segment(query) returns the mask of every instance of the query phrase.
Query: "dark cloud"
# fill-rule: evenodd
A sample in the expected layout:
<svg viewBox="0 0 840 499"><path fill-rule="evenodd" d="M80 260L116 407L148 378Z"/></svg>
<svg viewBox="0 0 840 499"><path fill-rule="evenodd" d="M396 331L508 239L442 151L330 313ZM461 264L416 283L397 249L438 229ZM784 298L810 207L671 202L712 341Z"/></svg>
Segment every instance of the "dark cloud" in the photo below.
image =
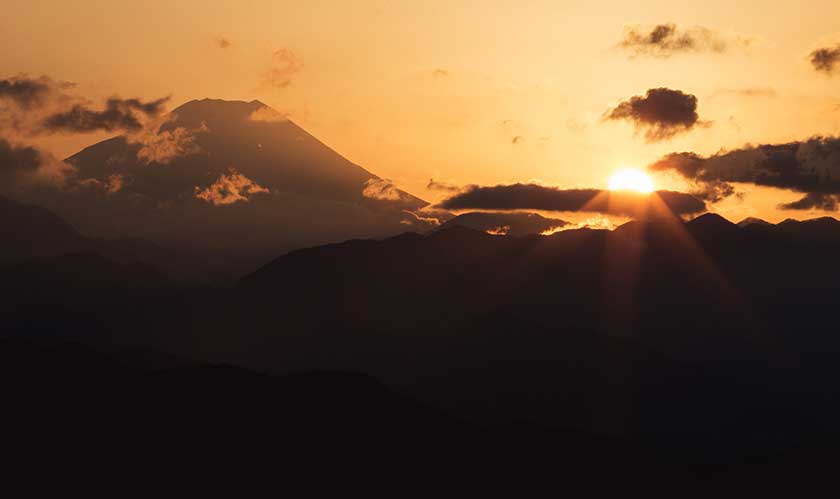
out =
<svg viewBox="0 0 840 499"><path fill-rule="evenodd" d="M291 85L294 76L303 69L303 61L290 49L283 48L275 51L272 56L273 67L266 72L263 76L263 81L266 85L281 89L286 88Z"/></svg>
<svg viewBox="0 0 840 499"><path fill-rule="evenodd" d="M723 53L735 46L749 46L754 40L750 37L736 34L732 35L726 35L701 26L687 29L680 29L673 22L651 26L625 26L625 34L618 46L623 49L632 51L636 55L646 55L660 57L669 57L674 54L685 53L699 53L704 52Z"/></svg>
<svg viewBox="0 0 840 499"><path fill-rule="evenodd" d="M809 57L811 63L815 70L827 73L832 73L840 64L840 44L833 47L825 47L814 50Z"/></svg>
<svg viewBox="0 0 840 499"><path fill-rule="evenodd" d="M840 138L816 137L806 141L752 146L704 157L691 152L671 153L647 167L655 171L673 171L697 184L702 191L717 193L706 199L717 200L735 193L730 183L748 183L761 186L780 188L812 195L789 205L789 209L805 209L803 207L831 207L835 206L830 200L816 196L840 194Z"/></svg>
<svg viewBox="0 0 840 499"><path fill-rule="evenodd" d="M462 187L435 180L434 178L430 179L426 187L429 190L445 191L452 192L460 192Z"/></svg>
<svg viewBox="0 0 840 499"><path fill-rule="evenodd" d="M807 210L814 209L828 211L836 211L838 201L837 196L829 194L813 193L809 193L799 200L789 203L780 204L778 208L790 210Z"/></svg>
<svg viewBox="0 0 840 499"><path fill-rule="evenodd" d="M14 144L4 138L0 138L0 193L13 197L37 187L52 186L63 186L68 177L76 171L71 165L57 160L50 154L29 145Z"/></svg>
<svg viewBox="0 0 840 499"><path fill-rule="evenodd" d="M33 147L29 146L17 146L0 137L0 172L5 173L24 171L29 171L34 172L41 165L42 161L41 153Z"/></svg>
<svg viewBox="0 0 840 499"><path fill-rule="evenodd" d="M634 96L620 104L605 115L606 120L626 120L632 122L638 131L645 130L646 141L652 142L669 139L679 133L689 131L698 124L702 125L697 112L697 96L666 88L649 89L645 96Z"/></svg>
<svg viewBox="0 0 840 499"><path fill-rule="evenodd" d="M138 99L124 99L114 98L108 99L104 110L99 111L90 109L86 106L81 104L75 104L68 110L55 113L47 117L43 122L42 127L44 131L53 132L59 132L82 133L102 130L107 131L136 131L141 130L145 119L158 117L163 111L169 97L153 101L144 102Z"/></svg>
<svg viewBox="0 0 840 499"><path fill-rule="evenodd" d="M566 212L588 212L635 217L644 215L651 207L653 201L658 198L675 214L690 214L705 211L705 202L689 194L669 191L660 191L650 194L644 194L627 191L607 191L595 189L562 189L534 184L520 184L491 186L471 186L441 202L439 207L450 210L536 210Z"/></svg>
<svg viewBox="0 0 840 499"><path fill-rule="evenodd" d="M0 99L7 99L12 101L24 109L29 109L34 106L42 103L47 96L54 88L57 84L48 78L44 77L34 79L22 76L0 80Z"/></svg>

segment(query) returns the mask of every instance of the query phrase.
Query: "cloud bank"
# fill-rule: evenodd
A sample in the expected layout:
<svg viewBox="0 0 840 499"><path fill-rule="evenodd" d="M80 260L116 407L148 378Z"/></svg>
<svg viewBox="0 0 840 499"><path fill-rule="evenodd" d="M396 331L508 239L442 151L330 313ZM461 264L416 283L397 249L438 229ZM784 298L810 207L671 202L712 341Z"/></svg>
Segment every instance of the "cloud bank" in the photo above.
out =
<svg viewBox="0 0 840 499"><path fill-rule="evenodd" d="M471 186L441 202L440 208L452 210L534 210L566 212L591 212L612 215L638 217L651 213L652 204L660 200L673 213L678 215L698 213L706 210L705 203L696 197L688 194L670 191L660 191L650 194L644 194L627 191L608 191L596 189L562 189L534 184L524 184L518 183L510 185L484 186Z"/></svg>
<svg viewBox="0 0 840 499"><path fill-rule="evenodd" d="M717 200L736 194L732 183L746 183L789 190L807 194L797 202L779 205L784 209L826 209L832 211L836 209L837 195L840 195L840 137L815 137L808 140L779 144L769 144L746 147L705 157L689 152L671 153L647 167L654 171L673 171L698 185L699 189L708 193L708 199Z"/></svg>

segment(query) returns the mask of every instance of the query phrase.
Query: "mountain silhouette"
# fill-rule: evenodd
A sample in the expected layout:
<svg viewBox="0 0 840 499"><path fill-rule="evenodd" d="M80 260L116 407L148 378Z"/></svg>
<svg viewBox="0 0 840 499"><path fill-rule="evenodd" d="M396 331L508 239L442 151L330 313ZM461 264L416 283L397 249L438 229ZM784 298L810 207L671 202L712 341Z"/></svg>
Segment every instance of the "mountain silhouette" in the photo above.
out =
<svg viewBox="0 0 840 499"><path fill-rule="evenodd" d="M38 261L50 266L58 264L64 269L61 273L82 283L89 275L86 269L72 269L73 263L92 262L96 259L105 266L114 264L143 265L175 281L194 282L210 282L224 279L223 275L215 276L207 273L212 266L195 255L176 252L146 240L125 238L117 239L97 239L84 236L60 216L43 207L25 204L0 197L0 235L6 242L0 249L0 266L9 269L25 264L32 270ZM104 268L101 273L108 274Z"/></svg>
<svg viewBox="0 0 840 499"><path fill-rule="evenodd" d="M765 226L769 226L773 225L771 223L759 218L752 217L748 217L737 223L738 226L744 228L753 225Z"/></svg>
<svg viewBox="0 0 840 499"><path fill-rule="evenodd" d="M35 258L42 256L51 256L84 250L90 247L89 242L67 222L45 208L19 203L0 197L0 232L3 236L4 243L0 247L0 262L4 262Z"/></svg>
<svg viewBox="0 0 840 499"><path fill-rule="evenodd" d="M414 227L425 231L425 223L411 213L428 204L347 160L278 112L257 101L247 102L204 99L188 102L136 133L115 137L86 148L66 160L73 168L64 191L38 191L31 201L60 214L82 234L95 238L148 240L174 250L207 258L233 269L252 269L274 256L294 248L360 237L386 237Z"/></svg>
<svg viewBox="0 0 840 499"><path fill-rule="evenodd" d="M134 351L130 365L182 365L185 358L281 373L322 370L360 373L375 377L391 390L483 429L520 421L527 426L635 439L731 466L750 454L765 456L822 441L840 430L840 394L835 385L840 344L834 333L834 311L840 304L840 223L827 219L741 227L710 213L690 221L661 218L630 222L614 230L572 229L551 234L500 237L458 225L422 234L410 232L383 239L355 239L281 254L233 286L185 286L163 279L149 266L78 252L0 267L0 308L4 336L80 341L111 352ZM76 237L48 214L55 231ZM261 381L234 373L246 385Z"/></svg>

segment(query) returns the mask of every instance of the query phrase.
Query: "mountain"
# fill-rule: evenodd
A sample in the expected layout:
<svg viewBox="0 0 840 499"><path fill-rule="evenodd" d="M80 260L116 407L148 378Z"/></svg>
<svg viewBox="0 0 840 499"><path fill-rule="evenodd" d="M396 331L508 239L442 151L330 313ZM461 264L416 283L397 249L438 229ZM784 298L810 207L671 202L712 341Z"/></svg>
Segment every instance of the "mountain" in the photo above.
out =
<svg viewBox="0 0 840 499"><path fill-rule="evenodd" d="M41 207L18 203L0 196L0 233L3 237L3 243L0 247L0 263L4 263L85 250L91 247L90 243L68 223L50 211Z"/></svg>
<svg viewBox="0 0 840 499"><path fill-rule="evenodd" d="M394 490L410 482L412 490L462 487L471 491L497 490L501 485L522 491L522 481L549 486L562 478L565 488L577 485L601 492L624 490L629 486L643 487L647 491L700 484L700 473L692 467L694 461L632 440L600 436L580 431L548 429L522 423L484 427L463 421L395 392L370 376L342 371L312 371L276 376L223 365L201 364L176 368L136 368L122 362L119 355L110 355L76 344L41 345L17 339L0 340L0 376L15 381L4 388L5 425L15 429L4 441L4 451L26 462L37 460L41 469L60 461L62 471L89 470L92 465L117 477L127 468L149 470L150 466L178 470L176 482L217 469L229 479L251 483L263 476L274 482L270 471L281 459L285 473L293 471L297 478L329 475L336 480L314 480L308 489L344 491L354 479L364 481L366 490ZM651 485L647 471L653 468L666 475ZM76 450L84 446L90 456L79 460ZM597 480L606 470L614 480L605 482ZM279 453L270 463L265 460L266 451ZM488 471L505 478L488 481ZM204 482L189 483L192 491Z"/></svg>
<svg viewBox="0 0 840 499"><path fill-rule="evenodd" d="M559 219L547 218L535 213L477 212L473 212L460 215L443 223L438 230L444 230L454 226L461 226L498 235L521 236L541 233L567 226L568 222Z"/></svg>
<svg viewBox="0 0 840 499"><path fill-rule="evenodd" d="M384 239L360 239L296 250L279 256L231 287L182 287L143 282L147 268L111 265L93 258L63 258L0 273L0 282L7 282L0 304L4 335L74 339L103 348L160 349L177 358L194 358L280 373L320 370L352 371L374 376L390 388L466 421L488 425L517 422L629 438L640 435L652 443L729 456L749 450L782 449L840 431L840 393L836 386L840 345L834 330L834 312L840 304L840 265L834 221L790 223L760 231L740 227L720 217L707 215L687 222L674 218L628 223L615 230L569 229L547 236L499 237L457 225L424 234L407 233ZM95 278L92 287L78 284L89 272Z"/></svg>
<svg viewBox="0 0 840 499"><path fill-rule="evenodd" d="M421 231L426 225L412 213L428 204L347 160L278 112L257 101L247 102L204 99L187 102L140 132L112 138L82 150L65 161L74 167L62 192L41 192L31 200L60 214L88 237L144 239L178 251L213 257L218 262L250 269L271 257L297 247L314 245L357 237L386 237L414 227Z"/></svg>
<svg viewBox="0 0 840 499"><path fill-rule="evenodd" d="M236 357L267 365L271 358L292 365L316 360L369 369L459 414L553 421L603 431L618 431L631 420L641 424L634 431L690 433L737 440L764 439L774 425L787 429L783 440L833 425L826 414L840 414L840 407L821 395L836 392L829 381L840 374L831 364L840 347L833 331L833 312L840 303L840 264L831 235L805 243L797 234L780 231L771 237L738 226L715 214L688 221L632 222L615 231L574 229L547 236L499 237L457 226L425 235L406 235L381 241L361 240L290 252L243 279L235 292L251 323L282 321L289 334L251 331L264 349L234 354L229 344L221 349ZM214 318L234 328L236 313L228 319ZM773 406L776 411L763 414L761 407Z"/></svg>
<svg viewBox="0 0 840 499"><path fill-rule="evenodd" d="M736 224L740 227L743 228L750 226L758 226L765 227L775 225L762 219L757 218L753 217L747 217Z"/></svg>
<svg viewBox="0 0 840 499"><path fill-rule="evenodd" d="M101 264L100 272L105 278L111 265L145 265L155 274L161 272L174 281L205 283L224 280L230 276L214 275L207 270L213 267L196 255L180 253L141 239L97 239L84 236L60 216L43 207L21 203L0 197L0 236L5 242L0 249L0 269L16 268L18 274L24 266L34 273L36 267L40 265L58 272L83 284L85 280L91 278L90 268L73 270L74 263L89 265L94 263Z"/></svg>

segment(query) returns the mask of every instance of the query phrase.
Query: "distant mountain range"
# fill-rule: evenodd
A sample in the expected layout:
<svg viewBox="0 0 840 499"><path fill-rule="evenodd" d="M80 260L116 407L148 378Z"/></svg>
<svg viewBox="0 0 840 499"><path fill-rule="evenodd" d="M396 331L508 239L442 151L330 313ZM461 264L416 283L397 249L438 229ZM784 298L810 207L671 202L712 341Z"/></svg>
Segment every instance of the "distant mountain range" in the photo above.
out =
<svg viewBox="0 0 840 499"><path fill-rule="evenodd" d="M736 225L712 213L688 221L662 219L629 222L614 230L568 229L550 235L500 236L456 224L424 234L410 232L381 240L361 239L297 250L281 255L232 286L181 285L156 270L154 254L167 255L145 246L82 237L58 217L43 209L5 201L0 224L16 242L5 247L0 272L0 310L4 334L48 341L80 341L108 351L162 351L179 359L195 359L282 372L328 369L372 374L394 390L468 421L496 425L514 421L626 437L639 434L660 446L677 441L681 447L720 451L787 448L840 430L840 392L835 385L840 344L834 330L834 312L840 304L840 222L833 219ZM543 226L542 218L513 216Z"/></svg>

